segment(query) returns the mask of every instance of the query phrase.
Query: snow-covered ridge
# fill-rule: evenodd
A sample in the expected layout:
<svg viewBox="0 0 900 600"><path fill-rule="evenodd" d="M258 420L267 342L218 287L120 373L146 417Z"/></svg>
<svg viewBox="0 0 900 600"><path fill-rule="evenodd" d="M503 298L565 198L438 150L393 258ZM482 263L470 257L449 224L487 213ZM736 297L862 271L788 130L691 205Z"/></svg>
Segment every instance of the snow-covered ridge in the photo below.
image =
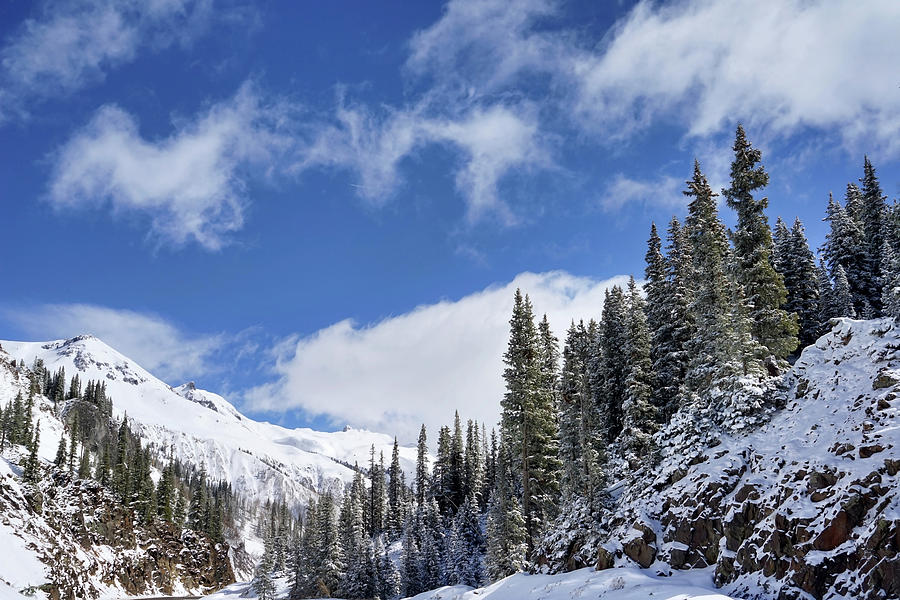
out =
<svg viewBox="0 0 900 600"><path fill-rule="evenodd" d="M267 498L283 499L298 510L320 492L329 489L339 490L354 477L354 470L345 465L367 465L372 444L389 462L393 443L393 436L361 430L320 432L305 428L291 429L247 418L221 396L198 388L192 382L176 387L166 384L136 363L93 336L83 335L71 339L46 342L0 341L0 346L12 357L30 366L35 358L40 358L51 372L63 366L68 380L77 373L82 381L100 380L105 382L117 416L127 415L133 427L147 443L154 445L158 451L205 469L212 480L229 480L235 492L262 502ZM415 448L400 447L401 466L408 472L414 471Z"/></svg>

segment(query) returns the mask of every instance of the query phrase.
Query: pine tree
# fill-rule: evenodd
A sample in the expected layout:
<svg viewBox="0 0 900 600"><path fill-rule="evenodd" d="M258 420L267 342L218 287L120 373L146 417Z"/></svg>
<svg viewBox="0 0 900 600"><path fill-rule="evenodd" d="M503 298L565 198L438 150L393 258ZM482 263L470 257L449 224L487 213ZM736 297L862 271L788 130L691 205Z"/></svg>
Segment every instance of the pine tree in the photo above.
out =
<svg viewBox="0 0 900 600"><path fill-rule="evenodd" d="M477 587L481 585L483 578L482 558L484 543L474 503L471 497L467 497L464 501L452 522L448 555L449 584L454 585L465 585L473 587Z"/></svg>
<svg viewBox="0 0 900 600"><path fill-rule="evenodd" d="M834 316L856 318L856 312L854 306L854 302L846 274L842 265L838 264L834 276L833 309Z"/></svg>
<svg viewBox="0 0 900 600"><path fill-rule="evenodd" d="M591 377L591 387L598 409L598 432L607 443L611 444L615 442L622 430L622 415L628 371L627 358L623 350L627 343L627 333L625 327L627 312L624 292L618 285L606 291L598 339L598 347L595 351Z"/></svg>
<svg viewBox="0 0 900 600"><path fill-rule="evenodd" d="M513 468L517 478L516 489L520 488L529 548L533 546L543 527L552 517L555 483L559 469L555 422L554 396L548 390L545 356L548 350L542 347L540 336L534 322L534 316L530 299L517 290L515 294L513 312L510 322L510 337L507 350L504 355L506 390L502 403L501 429L503 445L509 448Z"/></svg>
<svg viewBox="0 0 900 600"><path fill-rule="evenodd" d="M689 240L678 219L672 217L667 234L667 257L665 266L668 283L663 308L651 307L650 312L661 310L665 323L653 332L652 344L653 370L656 380L655 403L659 410L663 421L667 422L679 406L679 400L690 360L688 345L694 334L695 328L694 316L689 308L693 300L692 259Z"/></svg>
<svg viewBox="0 0 900 600"><path fill-rule="evenodd" d="M66 442L64 434L61 434L54 462L54 466L61 470L65 466L67 457Z"/></svg>
<svg viewBox="0 0 900 600"><path fill-rule="evenodd" d="M885 247L885 217L887 210L886 198L883 193L872 164L866 155L864 159L864 176L860 179L861 187L861 211L860 218L864 243L864 255L863 280L860 286L872 311L871 316L875 317L880 316L882 307L882 283L880 274L885 260L882 256L882 251Z"/></svg>
<svg viewBox="0 0 900 600"><path fill-rule="evenodd" d="M395 436L392 452L391 464L389 469L388 506L388 521L387 525L392 537L396 539L401 535L404 517L403 510L403 494L405 487L405 476L401 467L399 455L399 447L397 438Z"/></svg>
<svg viewBox="0 0 900 600"><path fill-rule="evenodd" d="M588 330L581 321L577 326L573 322L568 330L563 355L563 367L560 386L560 398L559 405L560 457L562 465L561 487L565 500L577 496L593 499L595 490L600 484L600 460L602 452L602 444L597 433L597 408L589 389L588 378L588 365L591 343Z"/></svg>
<svg viewBox="0 0 900 600"><path fill-rule="evenodd" d="M490 501L487 523L487 554L486 558L488 577L494 581L525 569L526 559L528 534L520 505L512 489L511 475L509 465L508 451L501 445L498 458L497 487Z"/></svg>
<svg viewBox="0 0 900 600"><path fill-rule="evenodd" d="M430 486L429 481L428 458L427 437L425 425L423 423L418 437L417 448L417 457L415 481L416 504L421 507L425 504L427 490Z"/></svg>
<svg viewBox="0 0 900 600"><path fill-rule="evenodd" d="M814 257L808 245L803 225L799 218L796 219L785 244L783 257L779 252L782 272L788 292L788 301L784 308L798 316L800 326L799 335L800 345L804 347L815 342L819 335L820 321L819 291L818 272Z"/></svg>
<svg viewBox="0 0 900 600"><path fill-rule="evenodd" d="M769 176L760 162L762 153L753 147L747 139L743 127L738 124L733 148L735 155L731 167L731 186L723 191L729 207L736 211L738 222L732 237L736 264L736 279L741 288L750 311L751 331L754 338L778 358L786 358L797 346L797 322L781 307L786 303L787 291L781 276L772 265L773 241L765 211L768 205L768 198L756 200L752 194L768 184Z"/></svg>
<svg viewBox="0 0 900 600"><path fill-rule="evenodd" d="M266 536L263 555L254 572L254 578L251 584L251 588L256 594L259 600L274 600L276 589L272 577L274 567L272 542L269 536Z"/></svg>
<svg viewBox="0 0 900 600"><path fill-rule="evenodd" d="M737 391L743 387L737 379L743 376L760 376L764 371L754 340L749 336L749 326L739 284L728 277L729 248L724 226L718 218L715 196L695 161L693 180L688 181L688 190L683 193L691 198L686 226L692 250L692 285L694 292L690 309L696 323L696 328L688 347L692 357L685 381L687 394L683 402L688 408L697 427L707 431L713 417L730 428L740 426L744 417L756 410L755 402L745 400Z"/></svg>
<svg viewBox="0 0 900 600"><path fill-rule="evenodd" d="M858 312L867 301L866 264L864 237L862 226L857 216L861 211L861 192L854 183L847 186L846 198L847 210L829 194L829 200L824 221L830 222L830 229L822 249L823 254L833 278L836 279L837 267L842 266L854 304L854 312Z"/></svg>
<svg viewBox="0 0 900 600"><path fill-rule="evenodd" d="M652 365L650 355L650 342L643 300L632 276L629 281L628 293L629 297L627 321L627 343L625 347L625 353L627 357L628 373L626 381L626 394L623 408L624 422L622 434L626 460L632 470L637 470L643 465L647 465L654 453L652 436L657 430L657 411L651 400L651 393L653 382Z"/></svg>
<svg viewBox="0 0 900 600"><path fill-rule="evenodd" d="M895 254L891 245L885 239L881 254L882 264L880 277L883 285L882 299L883 314L897 320L900 316L900 258Z"/></svg>
<svg viewBox="0 0 900 600"><path fill-rule="evenodd" d="M34 436L29 445L29 455L26 461L23 471L23 478L25 482L33 485L37 485L40 475L38 452L40 441L40 428L39 425L35 428Z"/></svg>

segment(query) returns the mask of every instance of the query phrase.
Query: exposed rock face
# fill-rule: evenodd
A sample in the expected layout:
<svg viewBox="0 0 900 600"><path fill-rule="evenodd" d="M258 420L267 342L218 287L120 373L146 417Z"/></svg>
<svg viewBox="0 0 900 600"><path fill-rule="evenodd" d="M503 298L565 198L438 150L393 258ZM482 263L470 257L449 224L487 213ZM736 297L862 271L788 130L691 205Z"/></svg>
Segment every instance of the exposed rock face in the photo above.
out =
<svg viewBox="0 0 900 600"><path fill-rule="evenodd" d="M856 322L844 320L803 354L788 377L783 409L759 430L744 437L727 438L673 477L674 470L658 477L652 492L623 498L625 516L611 527L613 534L598 557L598 568L607 568L625 559L660 569L715 566L715 582L736 596L786 599L815 598L900 598L900 403L900 332L887 320Z"/></svg>
<svg viewBox="0 0 900 600"><path fill-rule="evenodd" d="M206 536L192 531L180 531L171 523L157 522L149 526L135 522L133 512L121 506L95 481L74 479L66 475L57 475L55 480L44 482L41 489L42 509L39 515L33 508L33 500L16 486L0 481L0 511L6 519L13 521L26 538L35 540L33 546L38 555L48 566L49 583L43 589L52 600L79 600L99 597L101 585L120 589L123 594L136 595L210 592L233 582L234 578L226 544L216 544Z"/></svg>

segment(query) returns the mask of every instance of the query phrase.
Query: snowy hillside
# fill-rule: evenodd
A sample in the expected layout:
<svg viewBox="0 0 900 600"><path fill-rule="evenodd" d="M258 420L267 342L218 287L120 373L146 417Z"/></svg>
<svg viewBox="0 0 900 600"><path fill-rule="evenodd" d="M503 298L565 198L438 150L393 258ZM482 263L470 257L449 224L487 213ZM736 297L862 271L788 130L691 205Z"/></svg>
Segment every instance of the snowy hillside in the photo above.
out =
<svg viewBox="0 0 900 600"><path fill-rule="evenodd" d="M575 598L617 600L644 600L656 598L672 600L733 600L714 589L710 569L678 573L665 577L644 570L632 568L612 571L595 571L591 567L560 575L532 575L520 573L506 578L485 587L475 589L465 586L447 586L417 595L408 600L569 600ZM257 598L246 583L238 583L206 597L206 600L226 600L236 598ZM288 598L288 580L279 580L275 597Z"/></svg>
<svg viewBox="0 0 900 600"><path fill-rule="evenodd" d="M346 465L368 466L371 445L390 459L394 439L389 435L357 430L328 433L304 429L291 429L252 420L242 415L221 396L196 388L191 382L174 389L93 336L80 336L72 339L42 343L2 341L0 346L14 358L30 366L35 358L41 358L50 372L64 366L67 378L78 374L82 382L93 379L105 382L117 416L126 415L146 442L188 463L204 468L212 480L228 480L236 492L256 500L283 499L296 508L302 507L321 490L341 487L352 479L354 471ZM401 465L408 473L414 469L415 448L400 447ZM1 394L4 402L9 399L8 394Z"/></svg>
<svg viewBox="0 0 900 600"><path fill-rule="evenodd" d="M685 569L714 566L716 582L729 592L741 597L827 598L900 597L900 423L898 397L900 390L900 330L888 319L861 321L842 319L814 345L805 349L777 394L782 407L764 426L747 436L722 436L720 443L686 463L684 456L667 456L661 473L651 487L636 481L627 487L608 526L607 542L591 553L603 567L640 564L651 569Z"/></svg>

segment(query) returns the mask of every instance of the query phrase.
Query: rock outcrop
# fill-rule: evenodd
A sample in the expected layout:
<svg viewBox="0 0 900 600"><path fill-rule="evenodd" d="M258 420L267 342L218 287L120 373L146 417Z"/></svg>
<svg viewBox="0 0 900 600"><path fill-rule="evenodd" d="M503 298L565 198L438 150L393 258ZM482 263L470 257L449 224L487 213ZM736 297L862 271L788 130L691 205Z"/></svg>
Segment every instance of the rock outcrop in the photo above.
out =
<svg viewBox="0 0 900 600"><path fill-rule="evenodd" d="M841 320L830 333L805 350L782 386L782 409L758 430L745 436L724 436L720 445L708 449L675 477L660 475L649 491L625 492L607 528L612 532L599 554L597 568L607 568L626 560L661 571L715 566L715 582L732 594L749 598L900 598L900 331L888 320L862 321Z"/></svg>

